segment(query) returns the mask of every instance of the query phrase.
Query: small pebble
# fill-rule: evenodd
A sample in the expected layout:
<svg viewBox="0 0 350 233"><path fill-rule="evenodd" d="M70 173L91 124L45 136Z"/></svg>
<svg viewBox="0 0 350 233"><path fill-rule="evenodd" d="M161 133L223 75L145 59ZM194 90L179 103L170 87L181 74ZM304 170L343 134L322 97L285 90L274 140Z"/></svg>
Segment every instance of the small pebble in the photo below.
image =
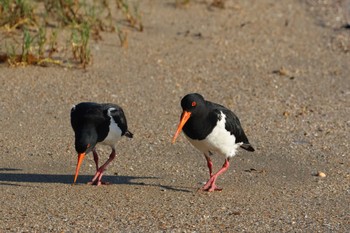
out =
<svg viewBox="0 0 350 233"><path fill-rule="evenodd" d="M326 177L326 174L323 172L319 171L317 174L318 177L322 177L322 178Z"/></svg>

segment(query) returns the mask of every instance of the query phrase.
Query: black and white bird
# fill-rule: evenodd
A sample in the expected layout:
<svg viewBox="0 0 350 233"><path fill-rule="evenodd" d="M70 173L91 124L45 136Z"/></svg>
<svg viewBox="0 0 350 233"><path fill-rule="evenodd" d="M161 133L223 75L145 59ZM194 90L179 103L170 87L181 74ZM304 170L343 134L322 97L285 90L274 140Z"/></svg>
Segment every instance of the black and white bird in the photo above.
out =
<svg viewBox="0 0 350 233"><path fill-rule="evenodd" d="M96 173L90 184L97 185L106 184L100 180L107 166L116 156L115 145L117 141L123 136L132 138L133 134L128 130L127 121L122 108L115 104L105 103L102 104L90 102L84 102L72 107L71 112L71 124L75 134L75 148L78 154L78 161L74 179L74 183L76 182L81 165L85 155L92 151L93 153L94 159L96 166ZM108 160L99 168L98 162L99 158L95 148L97 144L101 144L110 146L112 150Z"/></svg>
<svg viewBox="0 0 350 233"><path fill-rule="evenodd" d="M221 105L205 100L201 94L193 93L183 97L181 104L183 111L177 130L173 138L172 143L176 143L175 142L182 129L187 138L193 146L203 153L206 159L209 170L210 178L206 184L200 189L204 191L221 191L222 189L218 188L215 183L219 175L225 172L229 166L229 161L231 157L235 156L237 149L240 147L248 151L254 152L254 149L249 142L247 137L244 132L240 122L237 116L232 111ZM217 173L213 174L212 170L213 164L210 157L214 152L225 156L225 162L222 167Z"/></svg>

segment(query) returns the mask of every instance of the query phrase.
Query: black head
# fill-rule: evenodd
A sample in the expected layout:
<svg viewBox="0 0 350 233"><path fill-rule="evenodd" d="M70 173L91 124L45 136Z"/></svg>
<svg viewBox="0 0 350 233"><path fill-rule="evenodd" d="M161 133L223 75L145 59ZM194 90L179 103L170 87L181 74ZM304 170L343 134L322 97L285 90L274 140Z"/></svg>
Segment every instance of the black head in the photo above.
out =
<svg viewBox="0 0 350 233"><path fill-rule="evenodd" d="M84 153L86 154L92 151L92 150L95 146L97 142L97 134L95 129L91 128L85 128L80 131L81 132L76 132L75 135L75 148L78 153Z"/></svg>
<svg viewBox="0 0 350 233"><path fill-rule="evenodd" d="M201 95L197 93L193 93L185 95L181 101L181 105L184 111L190 112L193 113L199 111L205 107L205 101L202 95Z"/></svg>
<svg viewBox="0 0 350 233"><path fill-rule="evenodd" d="M98 128L101 128L101 122L104 122L103 108L100 104L89 102L84 102L74 106L71 110L71 124L75 134L75 148L78 154L78 161L75 175L74 180L75 184L79 171L80 167L85 156L85 155L93 150L99 140Z"/></svg>
<svg viewBox="0 0 350 233"><path fill-rule="evenodd" d="M96 103L87 102L83 102L75 106L71 110L71 124L75 134L75 148L78 153L88 153L92 151L96 144L99 138L98 139L97 127L101 125L104 120L102 112L100 109L100 105Z"/></svg>
<svg viewBox="0 0 350 233"><path fill-rule="evenodd" d="M204 117L207 113L206 103L204 99L200 94L196 93L193 93L185 95L181 101L181 105L183 109L183 114L182 112L180 122L179 124L176 132L173 138L172 143L175 143L175 141L182 129L185 125L188 120L190 122L192 118Z"/></svg>
<svg viewBox="0 0 350 233"><path fill-rule="evenodd" d="M89 127L85 127L80 130L76 130L75 133L75 148L78 154L78 161L75 174L74 181L73 183L75 183L77 179L81 164L86 154L92 151L95 146L97 142L97 134L95 129Z"/></svg>

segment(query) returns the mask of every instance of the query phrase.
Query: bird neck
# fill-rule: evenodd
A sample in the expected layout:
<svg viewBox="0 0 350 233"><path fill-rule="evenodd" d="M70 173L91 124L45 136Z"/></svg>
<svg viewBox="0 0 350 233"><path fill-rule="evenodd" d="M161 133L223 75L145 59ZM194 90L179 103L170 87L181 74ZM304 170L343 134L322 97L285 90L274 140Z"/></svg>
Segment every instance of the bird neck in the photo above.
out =
<svg viewBox="0 0 350 233"><path fill-rule="evenodd" d="M81 129L80 131L76 132L75 143L76 148L77 152L84 152L88 153L89 152L93 149L97 142L97 133L95 127L91 126L89 126Z"/></svg>
<svg viewBox="0 0 350 233"><path fill-rule="evenodd" d="M214 122L210 120L210 116L208 112L206 111L199 111L201 112L197 112L191 116L184 126L183 129L184 133L190 138L196 140L202 140L212 131L215 126L216 122Z"/></svg>

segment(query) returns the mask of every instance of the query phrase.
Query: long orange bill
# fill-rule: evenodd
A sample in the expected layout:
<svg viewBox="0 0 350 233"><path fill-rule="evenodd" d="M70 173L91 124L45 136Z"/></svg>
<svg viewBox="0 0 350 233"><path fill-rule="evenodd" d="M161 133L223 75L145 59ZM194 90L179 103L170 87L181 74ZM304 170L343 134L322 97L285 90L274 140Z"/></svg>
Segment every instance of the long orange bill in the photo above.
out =
<svg viewBox="0 0 350 233"><path fill-rule="evenodd" d="M173 145L174 144L183 127L190 117L191 116L191 112L183 111L183 113L179 124L176 132L172 140Z"/></svg>
<svg viewBox="0 0 350 233"><path fill-rule="evenodd" d="M79 153L78 156L78 161L77 165L74 179L74 183L72 184L75 184L77 179L80 168L80 167L85 156L85 153Z"/></svg>

